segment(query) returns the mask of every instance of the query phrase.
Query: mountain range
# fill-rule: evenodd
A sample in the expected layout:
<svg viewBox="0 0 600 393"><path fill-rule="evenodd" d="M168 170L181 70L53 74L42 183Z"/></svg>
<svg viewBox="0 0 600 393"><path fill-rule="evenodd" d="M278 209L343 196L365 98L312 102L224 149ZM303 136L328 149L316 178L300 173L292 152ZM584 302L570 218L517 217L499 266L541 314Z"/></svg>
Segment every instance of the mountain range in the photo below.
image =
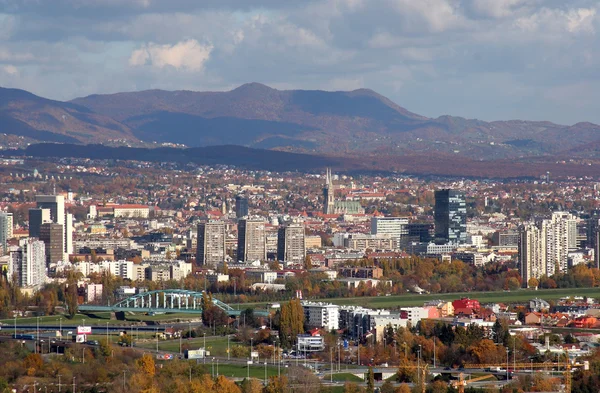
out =
<svg viewBox="0 0 600 393"><path fill-rule="evenodd" d="M432 154L456 155L478 160L490 160L541 156L552 157L597 157L600 150L600 126L589 123L578 123L571 126L520 120L488 122L451 116L430 118L413 113L371 90L363 89L351 91L279 90L257 83L248 83L228 92L206 92L153 90L88 96L65 102L46 99L22 90L0 88L0 131L5 134L23 136L29 140L68 143L99 143L113 145L147 147L165 143L199 147L234 144L249 147L305 153L344 156L358 153L395 156L401 155Z"/></svg>

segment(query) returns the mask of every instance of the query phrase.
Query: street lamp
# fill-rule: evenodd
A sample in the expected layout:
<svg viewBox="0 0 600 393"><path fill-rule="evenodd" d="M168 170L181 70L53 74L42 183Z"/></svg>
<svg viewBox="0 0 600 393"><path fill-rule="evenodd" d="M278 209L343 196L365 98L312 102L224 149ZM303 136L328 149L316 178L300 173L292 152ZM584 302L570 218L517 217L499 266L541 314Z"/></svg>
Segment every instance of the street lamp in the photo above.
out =
<svg viewBox="0 0 600 393"><path fill-rule="evenodd" d="M227 359L230 360L230 336L228 333L227 338Z"/></svg>
<svg viewBox="0 0 600 393"><path fill-rule="evenodd" d="M265 369L265 376L264 381L266 387L267 384L267 363L266 359L264 363Z"/></svg>
<svg viewBox="0 0 600 393"><path fill-rule="evenodd" d="M510 349L506 348L507 359L506 366L506 379L508 382L509 378L509 370L508 372L509 366L509 350Z"/></svg>
<svg viewBox="0 0 600 393"><path fill-rule="evenodd" d="M37 322L36 337L35 353L37 353L39 341L39 317L40 316L36 317Z"/></svg>
<svg viewBox="0 0 600 393"><path fill-rule="evenodd" d="M109 344L109 333L108 328L109 322L106 322L106 342L108 346Z"/></svg>
<svg viewBox="0 0 600 393"><path fill-rule="evenodd" d="M203 333L204 339L204 355L203 357L204 361L204 365L206 362L206 332Z"/></svg>
<svg viewBox="0 0 600 393"><path fill-rule="evenodd" d="M420 364L421 356L421 344L419 344L418 357L418 383L420 386L421 382L421 368Z"/></svg>

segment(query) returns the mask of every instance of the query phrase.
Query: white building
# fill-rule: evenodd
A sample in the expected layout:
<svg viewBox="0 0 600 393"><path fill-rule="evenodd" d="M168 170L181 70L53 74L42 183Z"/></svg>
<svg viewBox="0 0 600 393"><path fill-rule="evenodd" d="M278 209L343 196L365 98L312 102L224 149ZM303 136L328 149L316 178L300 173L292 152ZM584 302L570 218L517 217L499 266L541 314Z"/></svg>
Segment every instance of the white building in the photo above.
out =
<svg viewBox="0 0 600 393"><path fill-rule="evenodd" d="M22 287L27 287L40 288L45 282L47 277L46 272L45 244L41 241L31 238L20 239L19 247L11 247L10 252L10 262L8 266L8 277L16 276L18 285Z"/></svg>
<svg viewBox="0 0 600 393"><path fill-rule="evenodd" d="M306 334L302 334L297 336L297 349L300 353L307 352L317 352L325 350L324 337L318 335L314 336Z"/></svg>
<svg viewBox="0 0 600 393"><path fill-rule="evenodd" d="M308 327L319 328L323 328L329 331L339 329L339 305L317 302L305 302L307 301L301 303L304 310L306 323Z"/></svg>
<svg viewBox="0 0 600 393"><path fill-rule="evenodd" d="M13 213L0 213L0 243L3 247L3 252L7 254L7 241L13 237Z"/></svg>
<svg viewBox="0 0 600 393"><path fill-rule="evenodd" d="M114 217L117 218L123 217L126 218L148 218L150 210L149 206L143 205L127 204L125 205L117 205L113 207Z"/></svg>
<svg viewBox="0 0 600 393"><path fill-rule="evenodd" d="M530 278L539 278L544 275L550 276L556 273L556 267L563 273L567 271L569 251L576 249L577 225L576 217L567 212L555 212L550 219L546 219L534 224L528 224L521 228L519 244L519 259L521 267L522 284L527 285Z"/></svg>
<svg viewBox="0 0 600 393"><path fill-rule="evenodd" d="M397 244L401 245L403 240L408 236L408 218L396 217L374 217L371 221L371 234L376 235L388 235L393 238L397 240Z"/></svg>

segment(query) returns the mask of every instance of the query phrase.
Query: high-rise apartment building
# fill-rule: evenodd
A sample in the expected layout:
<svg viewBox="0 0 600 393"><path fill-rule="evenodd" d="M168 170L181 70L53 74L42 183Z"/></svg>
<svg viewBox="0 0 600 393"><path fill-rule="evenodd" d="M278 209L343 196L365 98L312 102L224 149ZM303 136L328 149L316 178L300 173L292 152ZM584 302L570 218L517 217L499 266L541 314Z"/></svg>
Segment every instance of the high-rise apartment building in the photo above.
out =
<svg viewBox="0 0 600 393"><path fill-rule="evenodd" d="M464 193L456 190L446 189L435 191L435 206L434 210L435 228L435 242L439 244L445 244L449 243L456 244L465 244L467 240L466 203Z"/></svg>
<svg viewBox="0 0 600 393"><path fill-rule="evenodd" d="M10 240L13 236L13 213L0 213L0 244L2 247L3 253L7 253L7 244L9 238Z"/></svg>
<svg viewBox="0 0 600 393"><path fill-rule="evenodd" d="M240 261L247 261L266 260L266 241L265 222L259 219L241 219L238 223L237 259Z"/></svg>
<svg viewBox="0 0 600 393"><path fill-rule="evenodd" d="M22 287L30 287L39 288L45 283L46 277L45 246L43 242L33 238L20 239L19 247L13 246L10 251L10 260L8 272L9 277L16 277L18 285Z"/></svg>
<svg viewBox="0 0 600 393"><path fill-rule="evenodd" d="M47 264L56 263L60 261L64 261L63 229L63 225L52 223L45 223L41 225L39 240L43 241L45 245L46 262Z"/></svg>
<svg viewBox="0 0 600 393"><path fill-rule="evenodd" d="M371 219L371 235L379 235L388 236L394 239L399 246L403 244L408 235L408 218L398 217L375 217Z"/></svg>
<svg viewBox="0 0 600 393"><path fill-rule="evenodd" d="M577 218L571 214L564 212L554 212L550 219L544 219L535 224L527 224L521 228L519 238L519 260L523 285L527 285L530 278L539 278L544 275L552 275L558 272L566 272L568 265L568 252L576 248L577 226Z"/></svg>
<svg viewBox="0 0 600 393"><path fill-rule="evenodd" d="M296 223L285 226L279 228L278 233L277 255L277 259L281 261L301 263L304 261L306 254L305 233L305 229L303 224Z"/></svg>
<svg viewBox="0 0 600 393"><path fill-rule="evenodd" d="M223 262L226 256L226 236L225 225L224 221L212 220L210 221L198 224L197 247L197 255L196 262L198 265L216 267L219 263Z"/></svg>
<svg viewBox="0 0 600 393"><path fill-rule="evenodd" d="M237 195L235 199L235 210L237 219L245 217L249 215L249 211L248 198L241 195Z"/></svg>

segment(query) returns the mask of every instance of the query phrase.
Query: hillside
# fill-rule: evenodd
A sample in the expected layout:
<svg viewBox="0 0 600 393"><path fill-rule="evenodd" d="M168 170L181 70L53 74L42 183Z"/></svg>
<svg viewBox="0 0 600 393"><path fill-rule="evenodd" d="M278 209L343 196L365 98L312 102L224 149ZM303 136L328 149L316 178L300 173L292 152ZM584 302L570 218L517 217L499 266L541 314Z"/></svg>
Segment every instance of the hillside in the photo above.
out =
<svg viewBox="0 0 600 393"><path fill-rule="evenodd" d="M450 116L443 116L431 119L412 113L371 90L363 89L347 92L292 90L280 91L255 82L227 92L166 91L158 90L90 96L76 99L71 102L118 120L131 127L136 137L148 141L184 143L189 146L200 146L235 143L253 147L282 149L302 152L347 154L353 152L380 152L392 154L432 153L437 152L462 155L486 160L560 153L589 143L600 142L600 127L589 123L580 123L573 126L563 126L548 122L508 121L487 122Z"/></svg>
<svg viewBox="0 0 600 393"><path fill-rule="evenodd" d="M440 154L479 160L497 160L539 156L597 158L600 144L600 127L589 122L566 126L552 123L515 120L488 122L451 116L429 118L413 113L371 90L363 89L351 91L279 90L257 83L249 83L227 92L166 91L156 90L88 96L68 102L52 101L18 89L0 89L0 132L23 136L29 141L41 141L121 145L152 146L156 143L177 143L192 147L231 145L317 154L353 155L357 153L384 156Z"/></svg>
<svg viewBox="0 0 600 393"><path fill-rule="evenodd" d="M134 142L138 139L132 134L129 127L107 116L95 113L89 109L75 104L51 100L40 97L23 90L15 89L0 88L0 132L7 134L18 135L41 141L70 142L108 142L112 140L122 143Z"/></svg>

